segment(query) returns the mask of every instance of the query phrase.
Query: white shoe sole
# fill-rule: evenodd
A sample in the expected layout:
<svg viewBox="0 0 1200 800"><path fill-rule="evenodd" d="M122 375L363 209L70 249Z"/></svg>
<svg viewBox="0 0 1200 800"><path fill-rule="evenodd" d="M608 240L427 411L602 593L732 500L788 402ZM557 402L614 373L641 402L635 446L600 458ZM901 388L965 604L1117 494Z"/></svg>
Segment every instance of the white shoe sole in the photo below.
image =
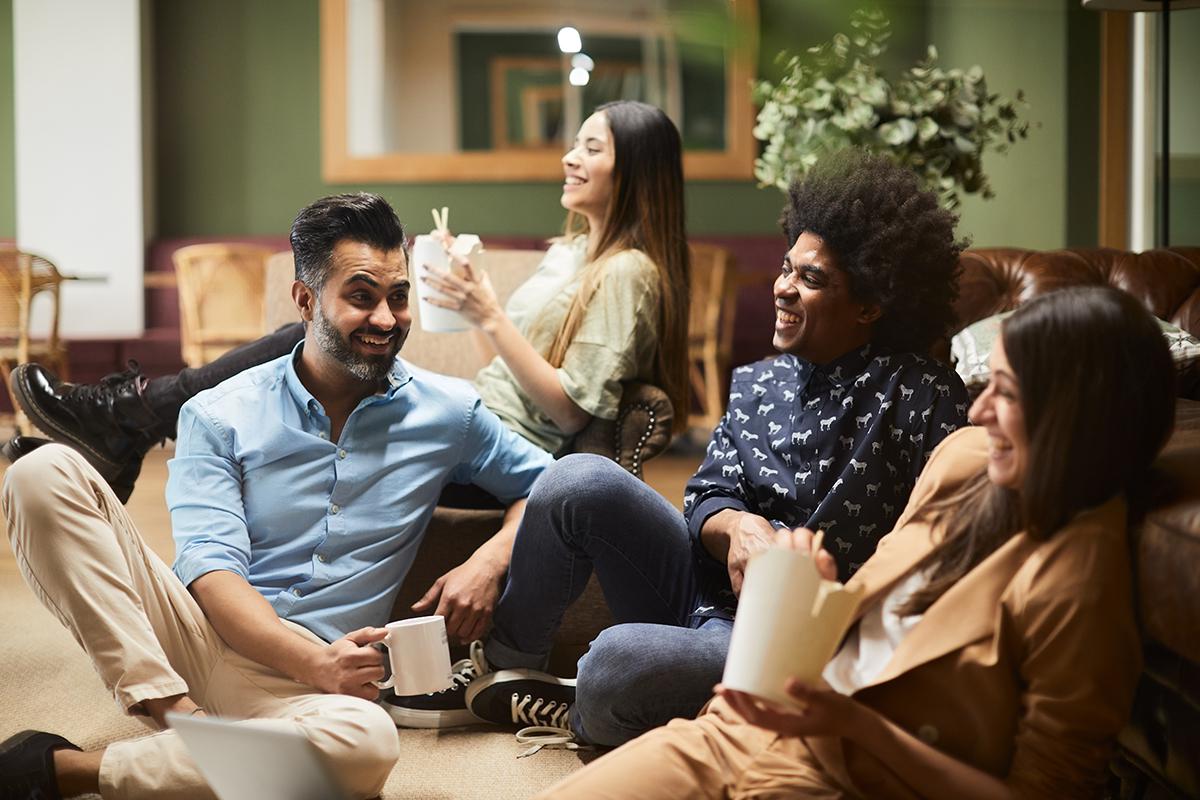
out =
<svg viewBox="0 0 1200 800"><path fill-rule="evenodd" d="M475 697L494 684L520 680L534 680L543 683L569 687L576 687L576 679L570 678L563 678L546 673L530 669L513 669L491 672L473 681L467 689L465 700L467 707L470 708ZM480 718L476 718L483 722L488 722Z"/></svg>
<svg viewBox="0 0 1200 800"><path fill-rule="evenodd" d="M436 729L459 727L484 723L467 709L458 709L450 711L437 711L414 709L399 707L382 700L381 704L398 728L413 728Z"/></svg>

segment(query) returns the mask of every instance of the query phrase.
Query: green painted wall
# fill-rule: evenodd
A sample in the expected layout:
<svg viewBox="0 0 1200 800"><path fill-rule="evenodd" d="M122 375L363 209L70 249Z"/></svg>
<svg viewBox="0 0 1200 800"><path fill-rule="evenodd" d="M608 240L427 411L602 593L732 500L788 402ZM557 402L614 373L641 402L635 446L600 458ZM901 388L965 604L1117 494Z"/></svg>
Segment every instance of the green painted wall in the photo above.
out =
<svg viewBox="0 0 1200 800"><path fill-rule="evenodd" d="M448 205L455 210L456 228L486 234L549 235L562 223L558 184L330 185L321 181L319 160L318 19L316 0L207 0L203 3L159 0L154 7L159 196L159 236L282 233L296 210L315 197L333 191L362 188L380 192L394 204L402 218L423 225L431 206ZM692 232L712 234L774 234L782 196L774 190L759 190L753 181L737 182L693 182L687 189L688 223ZM760 0L763 35L760 63L764 74L773 71L773 55L784 46L799 50L845 28L850 9L831 0ZM897 31L892 53L895 62L904 64L924 47L924 0L891 0Z"/></svg>
<svg viewBox="0 0 1200 800"><path fill-rule="evenodd" d="M0 0L0 238L15 238L16 227L15 212L15 148L13 27L12 0Z"/></svg>
<svg viewBox="0 0 1200 800"><path fill-rule="evenodd" d="M429 207L447 205L455 210L455 227L485 234L548 235L558 230L562 220L558 184L328 185L320 177L318 69L318 17L316 0L208 0L202 2L159 1L155 7L155 83L160 236L281 233L298 208L324 193L361 188L380 192L394 204L402 219L425 222ZM688 187L689 225L693 231L717 234L774 233L781 197L747 183L698 182ZM764 19L789 7L780 0L762 3ZM812 37L794 43L801 48L820 37Z"/></svg>
<svg viewBox="0 0 1200 800"><path fill-rule="evenodd" d="M453 206L457 228L485 234L546 235L556 231L562 219L557 184L329 185L320 178L317 0L156 0L153 10L156 161L159 236L258 234L282 234L298 207L327 192L361 188L378 191L391 200L403 218L423 225L431 205ZM993 202L967 201L961 226L978 243L1051 247L1095 241L1087 220L1095 212L1067 201L1089 185L1088 126L1066 119L1067 97L1088 94L1086 70L1069 71L1076 49L1087 50L1088 20L1073 20L1070 0L891 0L885 3L896 28L889 68L909 65L929 41L937 44L946 65L982 64L993 88L1009 94L1024 87L1041 126L1008 156L987 161L998 196ZM747 182L692 182L687 193L689 228L697 234L774 234L782 195ZM827 0L761 0L760 73L774 74L774 53L785 47L798 51L845 28L852 4ZM0 0L0 237L15 233L13 161L12 0Z"/></svg>
<svg viewBox="0 0 1200 800"><path fill-rule="evenodd" d="M1194 45L1200 41L1200 11L1173 14L1171 19L1170 114L1171 171L1170 176L1170 239L1173 244L1200 244L1200 94L1196 87L1196 76L1200 74L1200 49Z"/></svg>
<svg viewBox="0 0 1200 800"><path fill-rule="evenodd" d="M968 197L961 209L960 231L970 236L975 246L1013 245L1034 248L1055 248L1067 245L1067 30L1068 0L932 0L929 35L946 64L968 66L976 63L983 67L990 89L1011 96L1022 88L1030 105L1025 114L1041 124L1026 140L1017 144L1006 156L985 156L984 165L997 196L992 202Z"/></svg>
<svg viewBox="0 0 1200 800"><path fill-rule="evenodd" d="M1067 115L1066 132L1068 142L1066 184L1066 246L1096 246L1099 240L1099 185L1100 78L1101 72L1100 49L1100 28L1101 14L1083 9L1079 3L1071 2L1068 7L1067 28L1067 96L1075 112Z"/></svg>

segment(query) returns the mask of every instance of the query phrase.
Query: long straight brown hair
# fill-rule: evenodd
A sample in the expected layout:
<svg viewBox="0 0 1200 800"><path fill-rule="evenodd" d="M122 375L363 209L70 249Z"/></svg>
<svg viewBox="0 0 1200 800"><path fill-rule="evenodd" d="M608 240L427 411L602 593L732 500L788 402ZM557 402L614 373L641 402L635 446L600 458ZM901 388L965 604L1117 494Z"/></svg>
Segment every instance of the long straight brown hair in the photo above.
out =
<svg viewBox="0 0 1200 800"><path fill-rule="evenodd" d="M1002 326L1002 343L1018 385L1029 448L1026 471L1018 491L994 485L983 470L950 496L928 504L913 518L944 526L944 537L914 569L932 568L930 581L899 609L900 616L922 612L967 573L1020 531L1040 541L1050 537L1080 511L1096 506L1131 487L1146 470L1166 440L1173 423L1175 371L1165 340L1152 316L1132 296L1108 286L1065 289L1036 298L1018 309Z"/></svg>
<svg viewBox="0 0 1200 800"><path fill-rule="evenodd" d="M567 234L589 232L589 261L583 270L580 289L573 299L546 355L551 366L560 367L585 315L586 307L605 278L605 258L624 250L639 249L656 265L659 279L658 342L655 360L655 382L669 397L674 412L673 427L676 434L686 428L690 401L687 348L691 272L685 226L681 140L677 129L662 110L645 103L623 100L600 105L595 112L604 114L615 145L612 187L601 230L587 232L587 223L579 214L568 214Z"/></svg>

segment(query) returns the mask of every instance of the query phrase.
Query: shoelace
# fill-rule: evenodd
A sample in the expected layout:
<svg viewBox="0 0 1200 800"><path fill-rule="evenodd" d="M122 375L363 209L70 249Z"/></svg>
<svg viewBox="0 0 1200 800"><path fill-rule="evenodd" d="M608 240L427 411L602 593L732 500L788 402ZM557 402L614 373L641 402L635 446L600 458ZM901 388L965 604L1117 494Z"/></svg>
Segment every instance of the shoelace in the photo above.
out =
<svg viewBox="0 0 1200 800"><path fill-rule="evenodd" d="M575 741L576 737L569 727L570 704L536 698L528 694L521 696L515 693L511 697L511 710L513 723L527 725L516 733L517 743L533 745L516 757L521 758L532 756L544 748L551 747L559 747L570 750L591 749L586 745L582 745Z"/></svg>
<svg viewBox="0 0 1200 800"><path fill-rule="evenodd" d="M136 381L142 378L140 366L136 360L130 359L127 363L126 371L105 375L97 384L76 384L68 391L75 395L74 399L87 405L103 405L109 396L111 392L118 390L120 386L129 381Z"/></svg>
<svg viewBox="0 0 1200 800"><path fill-rule="evenodd" d="M462 659L454 663L451 668L451 685L445 689L439 690L437 694L464 689L474 680L480 676L490 671L490 667L484 655L483 643L479 640L475 640L470 645L468 658Z"/></svg>

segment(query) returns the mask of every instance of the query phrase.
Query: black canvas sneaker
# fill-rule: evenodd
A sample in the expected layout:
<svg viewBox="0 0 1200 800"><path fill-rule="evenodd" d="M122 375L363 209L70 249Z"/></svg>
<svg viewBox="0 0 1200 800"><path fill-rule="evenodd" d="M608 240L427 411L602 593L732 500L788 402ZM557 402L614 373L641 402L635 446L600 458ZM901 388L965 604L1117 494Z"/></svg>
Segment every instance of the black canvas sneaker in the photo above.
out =
<svg viewBox="0 0 1200 800"><path fill-rule="evenodd" d="M446 689L428 694L412 696L397 696L390 694L380 701L398 727L413 728L448 728L477 724L481 721L467 709L465 698L465 692L472 682L490 671L484 655L482 642L476 641L470 645L470 657L459 661L452 665L452 685Z"/></svg>
<svg viewBox="0 0 1200 800"><path fill-rule="evenodd" d="M576 681L529 669L509 669L490 673L473 682L466 692L466 704L473 714L482 720L500 725L523 726L517 733L518 741L534 745L518 757L531 755L546 746L558 745L574 748L574 737L569 724L570 709L575 699Z"/></svg>

